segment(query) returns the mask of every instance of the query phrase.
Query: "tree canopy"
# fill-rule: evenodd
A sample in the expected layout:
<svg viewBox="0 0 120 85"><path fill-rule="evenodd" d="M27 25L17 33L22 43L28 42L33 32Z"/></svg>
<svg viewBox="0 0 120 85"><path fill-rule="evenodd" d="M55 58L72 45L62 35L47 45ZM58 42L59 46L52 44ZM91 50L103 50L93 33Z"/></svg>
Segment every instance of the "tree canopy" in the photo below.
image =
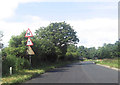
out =
<svg viewBox="0 0 120 85"><path fill-rule="evenodd" d="M67 51L67 46L70 44L76 44L80 41L79 40L76 35L76 33L69 24L68 24L64 22L59 22L61 23L51 23L49 26L45 27L41 27L40 29L36 30L36 34L37 38L43 40L41 39L46 39L46 41L48 41L54 44L56 51L57 54L60 54L58 56L62 58L64 57Z"/></svg>

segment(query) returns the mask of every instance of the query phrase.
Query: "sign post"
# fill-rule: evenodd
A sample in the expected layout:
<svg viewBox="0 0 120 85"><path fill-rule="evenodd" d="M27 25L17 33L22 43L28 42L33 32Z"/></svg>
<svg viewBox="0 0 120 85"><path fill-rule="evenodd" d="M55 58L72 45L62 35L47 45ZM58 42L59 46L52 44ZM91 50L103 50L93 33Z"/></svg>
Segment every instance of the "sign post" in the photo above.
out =
<svg viewBox="0 0 120 85"><path fill-rule="evenodd" d="M30 56L35 54L31 47L29 46L33 46L33 44L30 38L31 37L33 37L33 35L29 28L28 29L26 32L25 37L28 37L27 44L26 45L28 46L27 53L29 56L29 58L30 66L32 62L31 61L31 57L33 56Z"/></svg>
<svg viewBox="0 0 120 85"><path fill-rule="evenodd" d="M30 67L31 65L31 55L29 55Z"/></svg>
<svg viewBox="0 0 120 85"><path fill-rule="evenodd" d="M32 54L33 56L35 54L31 47L29 46L28 45L27 53L29 56L29 58L30 66L32 62L31 61Z"/></svg>

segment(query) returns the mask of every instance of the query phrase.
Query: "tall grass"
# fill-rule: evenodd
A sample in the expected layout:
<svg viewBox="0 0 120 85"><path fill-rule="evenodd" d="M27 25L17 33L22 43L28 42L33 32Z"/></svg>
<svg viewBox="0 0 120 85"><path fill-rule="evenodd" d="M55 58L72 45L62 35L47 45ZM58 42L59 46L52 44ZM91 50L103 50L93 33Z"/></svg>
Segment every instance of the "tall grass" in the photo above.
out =
<svg viewBox="0 0 120 85"><path fill-rule="evenodd" d="M113 58L115 59L103 59L95 62L99 64L107 65L111 67L119 68L118 62L118 58Z"/></svg>

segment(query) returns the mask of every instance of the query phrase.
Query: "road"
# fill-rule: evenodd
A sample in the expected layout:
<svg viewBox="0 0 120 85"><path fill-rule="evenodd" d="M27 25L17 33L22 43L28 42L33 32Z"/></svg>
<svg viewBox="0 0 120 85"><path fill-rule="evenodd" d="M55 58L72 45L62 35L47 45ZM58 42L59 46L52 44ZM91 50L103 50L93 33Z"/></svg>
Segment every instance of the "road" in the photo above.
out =
<svg viewBox="0 0 120 85"><path fill-rule="evenodd" d="M80 62L69 65L66 66L61 68L57 68L48 72L45 73L36 78L34 78L24 83L118 83L118 71L114 70L101 66L94 64L92 63L94 62L88 61L84 61L86 62L81 62L80 64Z"/></svg>

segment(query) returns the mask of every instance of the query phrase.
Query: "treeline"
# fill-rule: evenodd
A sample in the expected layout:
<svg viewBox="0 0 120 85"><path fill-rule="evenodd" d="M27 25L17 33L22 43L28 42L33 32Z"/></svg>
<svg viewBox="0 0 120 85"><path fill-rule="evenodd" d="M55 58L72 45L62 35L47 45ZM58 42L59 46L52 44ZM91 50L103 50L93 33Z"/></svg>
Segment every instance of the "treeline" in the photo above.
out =
<svg viewBox="0 0 120 85"><path fill-rule="evenodd" d="M80 55L85 58L92 59L99 59L108 58L112 58L110 59L120 57L120 42L118 41L116 41L115 44L105 44L101 47L97 47L99 48L97 50L95 47L87 48L83 46L81 46L78 48L80 53L82 53Z"/></svg>
<svg viewBox="0 0 120 85"><path fill-rule="evenodd" d="M35 45L31 46L33 50L35 53L36 54L32 56L32 67L36 67L37 66L42 64L40 63L45 63L50 62L54 63L54 62L72 60L77 59L79 56L77 51L77 47L74 45L76 44L80 41L79 40L76 35L76 33L70 25L64 22L59 22L61 23L52 23L46 27L41 27L37 30L35 31L35 35L31 39L34 44ZM30 68L29 57L27 54L27 45L26 47L27 38L25 38L25 33L26 33L25 31L20 34L21 35L16 36L12 36L9 42L9 46L3 49L2 50L2 62L3 67L2 72L3 72L3 76L9 74L9 67L13 67L13 71L14 73L21 69Z"/></svg>

